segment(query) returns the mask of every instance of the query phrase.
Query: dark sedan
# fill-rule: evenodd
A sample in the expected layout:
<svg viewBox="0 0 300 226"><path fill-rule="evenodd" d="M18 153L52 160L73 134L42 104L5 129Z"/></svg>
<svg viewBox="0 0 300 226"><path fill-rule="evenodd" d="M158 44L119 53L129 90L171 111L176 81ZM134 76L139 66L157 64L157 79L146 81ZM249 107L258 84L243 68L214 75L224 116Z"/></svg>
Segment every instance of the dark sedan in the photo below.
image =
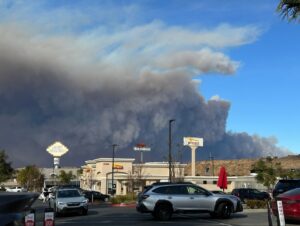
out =
<svg viewBox="0 0 300 226"><path fill-rule="evenodd" d="M270 199L270 195L266 192L263 192L256 189L250 188L238 188L233 190L231 194L236 196L240 198L243 203L244 201L249 199L252 200L266 200Z"/></svg>
<svg viewBox="0 0 300 226"><path fill-rule="evenodd" d="M89 199L89 201L90 201L94 200L92 201L98 200L106 202L110 199L110 196L105 194L99 193L101 192L93 191L84 191L82 192L87 199Z"/></svg>

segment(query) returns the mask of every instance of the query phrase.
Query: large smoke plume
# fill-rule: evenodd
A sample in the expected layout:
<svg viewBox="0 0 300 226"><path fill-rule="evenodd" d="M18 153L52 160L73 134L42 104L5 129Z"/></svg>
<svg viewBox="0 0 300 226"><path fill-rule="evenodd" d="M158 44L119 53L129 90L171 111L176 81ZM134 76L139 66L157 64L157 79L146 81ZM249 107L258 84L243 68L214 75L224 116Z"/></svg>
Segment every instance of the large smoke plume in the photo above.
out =
<svg viewBox="0 0 300 226"><path fill-rule="evenodd" d="M166 155L168 136L168 121L172 118L176 119L173 129L174 145L182 142L182 136L199 136L205 139L205 151L212 151L217 158L255 157L265 155L282 155L288 152L276 146L276 140L242 133L226 133L226 124L230 103L216 98L206 101L199 92L197 81L191 77L195 74L215 72L222 74L233 74L239 65L216 49L221 47L239 45L250 42L248 33L254 34L253 28L244 29L222 26L205 34L188 31L178 28L167 29L161 24L154 23L143 27L136 27L131 30L118 33L110 36L103 34L96 39L93 35L75 37L71 35L51 35L46 37L33 31L29 31L15 25L0 26L0 148L5 148L15 166L30 164L50 165L52 160L45 150L51 143L57 140L62 141L71 150L63 159L63 165L78 165L89 159L111 156L111 143L119 144L117 157L134 156L133 146L140 141L152 146L152 152L146 156L146 160L163 160ZM176 34L182 34L172 43L167 41ZM221 41L217 38L220 30L223 36Z"/></svg>

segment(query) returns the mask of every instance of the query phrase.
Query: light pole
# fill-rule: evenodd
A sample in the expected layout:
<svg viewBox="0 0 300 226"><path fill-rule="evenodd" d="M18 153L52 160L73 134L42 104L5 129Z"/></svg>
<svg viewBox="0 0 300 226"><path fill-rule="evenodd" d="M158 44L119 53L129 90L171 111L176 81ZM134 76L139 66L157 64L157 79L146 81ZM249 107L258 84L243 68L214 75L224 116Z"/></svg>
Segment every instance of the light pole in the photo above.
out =
<svg viewBox="0 0 300 226"><path fill-rule="evenodd" d="M115 153L115 149L118 145L117 144L113 144L112 146L113 150L112 161L112 188L111 193L113 197L114 195L114 163Z"/></svg>
<svg viewBox="0 0 300 226"><path fill-rule="evenodd" d="M209 157L211 161L212 165L212 176L214 176L214 158L211 154L211 151L210 153L210 157Z"/></svg>
<svg viewBox="0 0 300 226"><path fill-rule="evenodd" d="M169 182L172 182L172 133L171 135L172 131L172 122L176 121L174 120L176 119L170 119L169 122L169 159L168 157L169 163Z"/></svg>

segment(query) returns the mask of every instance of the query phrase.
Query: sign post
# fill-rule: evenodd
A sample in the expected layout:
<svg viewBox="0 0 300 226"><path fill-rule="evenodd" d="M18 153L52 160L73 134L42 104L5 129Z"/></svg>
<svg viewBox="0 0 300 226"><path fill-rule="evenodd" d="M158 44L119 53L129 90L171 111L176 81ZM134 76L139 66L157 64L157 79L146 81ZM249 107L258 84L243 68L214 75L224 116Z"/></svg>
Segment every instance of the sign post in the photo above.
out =
<svg viewBox="0 0 300 226"><path fill-rule="evenodd" d="M198 147L203 147L203 138L191 137L184 137L183 140L183 142L185 146L189 146L191 149L191 176L195 176L195 170L196 154L195 152Z"/></svg>
<svg viewBox="0 0 300 226"><path fill-rule="evenodd" d="M277 218L279 224L277 225L281 226L285 226L285 221L284 214L283 210L282 201L277 201L277 202L278 218L278 220Z"/></svg>
<svg viewBox="0 0 300 226"><path fill-rule="evenodd" d="M141 153L141 157L140 162L143 163L143 152L147 152L151 151L151 148L146 146L145 144L141 143L137 144L134 148L134 151L139 151Z"/></svg>
<svg viewBox="0 0 300 226"><path fill-rule="evenodd" d="M51 145L46 149L49 154L53 156L53 177L55 177L55 169L58 169L59 167L60 161L60 157L67 153L69 151L68 148L61 143L59 142L55 142L55 143Z"/></svg>

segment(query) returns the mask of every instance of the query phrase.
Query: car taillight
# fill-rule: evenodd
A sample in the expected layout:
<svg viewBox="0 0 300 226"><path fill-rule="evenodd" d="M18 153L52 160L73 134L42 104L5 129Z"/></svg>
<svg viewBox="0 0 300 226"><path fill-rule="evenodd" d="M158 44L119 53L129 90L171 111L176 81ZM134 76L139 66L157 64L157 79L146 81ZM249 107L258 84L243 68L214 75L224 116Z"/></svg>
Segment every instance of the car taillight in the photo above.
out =
<svg viewBox="0 0 300 226"><path fill-rule="evenodd" d="M141 198L143 200L147 199L150 195L142 195Z"/></svg>

